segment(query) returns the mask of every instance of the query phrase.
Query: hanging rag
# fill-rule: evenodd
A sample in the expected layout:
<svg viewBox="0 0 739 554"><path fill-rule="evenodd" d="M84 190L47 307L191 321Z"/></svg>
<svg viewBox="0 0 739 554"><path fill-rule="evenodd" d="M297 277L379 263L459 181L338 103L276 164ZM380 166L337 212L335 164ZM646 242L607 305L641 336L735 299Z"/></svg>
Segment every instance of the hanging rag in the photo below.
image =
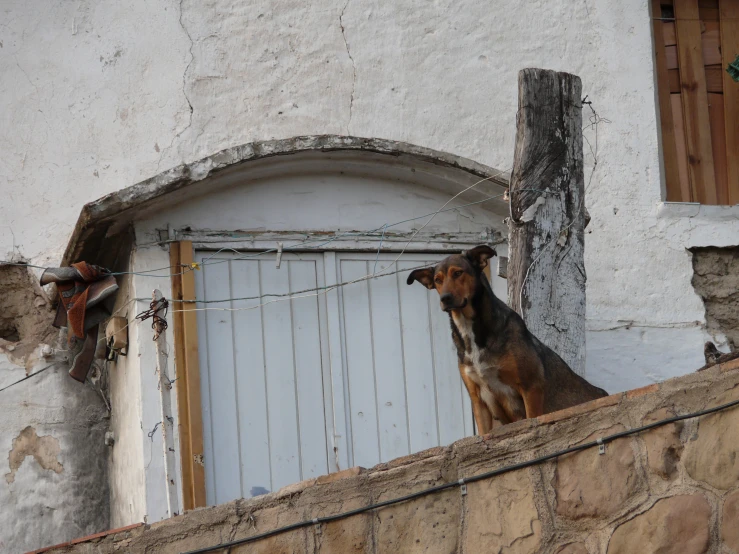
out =
<svg viewBox="0 0 739 554"><path fill-rule="evenodd" d="M73 353L71 367L69 373L71 377L80 382L84 383L93 361L97 345L99 324L111 316L101 303L116 292L118 288L115 277L103 268L83 262L77 262L70 267L52 268L46 269L40 279L41 286L56 282L60 300L53 325L58 328L67 327L70 349Z"/></svg>

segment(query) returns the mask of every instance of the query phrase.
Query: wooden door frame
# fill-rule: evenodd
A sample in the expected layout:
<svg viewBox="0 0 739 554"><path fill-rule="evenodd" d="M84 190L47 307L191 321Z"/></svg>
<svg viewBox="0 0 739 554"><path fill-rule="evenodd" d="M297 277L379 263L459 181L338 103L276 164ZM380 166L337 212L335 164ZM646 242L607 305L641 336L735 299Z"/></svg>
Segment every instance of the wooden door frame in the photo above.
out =
<svg viewBox="0 0 739 554"><path fill-rule="evenodd" d="M196 311L192 310L195 301L194 254L192 241L178 241L170 244L170 255L172 299L177 301L173 310L176 375L176 383L181 462L183 510L188 510L206 506L206 500L201 392Z"/></svg>

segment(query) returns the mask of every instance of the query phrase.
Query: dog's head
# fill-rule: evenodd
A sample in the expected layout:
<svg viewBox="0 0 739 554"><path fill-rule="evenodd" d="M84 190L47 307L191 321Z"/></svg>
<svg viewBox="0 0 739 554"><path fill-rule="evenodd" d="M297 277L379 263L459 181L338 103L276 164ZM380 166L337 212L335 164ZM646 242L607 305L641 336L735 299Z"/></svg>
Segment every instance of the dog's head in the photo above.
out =
<svg viewBox="0 0 739 554"><path fill-rule="evenodd" d="M431 290L435 289L439 293L441 306L443 311L461 310L469 304L481 285L481 272L487 265L490 258L496 255L496 251L489 246L481 245L460 254L450 255L433 267L418 269L411 272L407 279L407 284L410 285L417 281Z"/></svg>

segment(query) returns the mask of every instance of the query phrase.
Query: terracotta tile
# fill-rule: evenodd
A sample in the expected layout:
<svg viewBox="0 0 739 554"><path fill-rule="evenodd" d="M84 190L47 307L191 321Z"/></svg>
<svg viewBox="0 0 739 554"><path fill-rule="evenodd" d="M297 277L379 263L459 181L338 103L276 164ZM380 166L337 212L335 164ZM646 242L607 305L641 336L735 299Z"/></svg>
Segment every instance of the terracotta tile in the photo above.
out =
<svg viewBox="0 0 739 554"><path fill-rule="evenodd" d="M366 471L366 469L359 466L355 466L344 470L321 476L316 479L316 484L326 484L334 482L343 479L356 476Z"/></svg>
<svg viewBox="0 0 739 554"><path fill-rule="evenodd" d="M659 390L659 384L653 384L642 387L626 391L626 398L634 398L638 397L655 392Z"/></svg>
<svg viewBox="0 0 739 554"><path fill-rule="evenodd" d="M737 358L721 364L720 365L721 371L723 372L732 370L737 369L739 369L739 358Z"/></svg>
<svg viewBox="0 0 739 554"><path fill-rule="evenodd" d="M584 414L601 408L615 405L619 403L623 397L625 393L619 393L598 399L562 410L543 415L536 419L541 424L547 424Z"/></svg>
<svg viewBox="0 0 739 554"><path fill-rule="evenodd" d="M145 523L136 523L131 525L119 528L109 530L83 537L78 538L64 543L46 547L27 553L28 554L39 554L68 546L90 541L114 534L120 533L143 526Z"/></svg>

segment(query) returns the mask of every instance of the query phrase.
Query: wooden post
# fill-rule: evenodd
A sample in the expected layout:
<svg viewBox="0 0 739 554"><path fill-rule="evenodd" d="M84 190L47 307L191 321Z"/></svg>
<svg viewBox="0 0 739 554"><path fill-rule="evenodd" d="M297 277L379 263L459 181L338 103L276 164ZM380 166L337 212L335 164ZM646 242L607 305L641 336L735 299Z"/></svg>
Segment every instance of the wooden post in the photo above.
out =
<svg viewBox="0 0 739 554"><path fill-rule="evenodd" d="M510 190L509 255L507 274L509 305L522 316L530 331L541 341L558 353L577 374L584 375L585 363L585 327L584 210L584 192L581 84L579 77L570 74L538 69L524 69L518 73L519 101L514 162Z"/></svg>

